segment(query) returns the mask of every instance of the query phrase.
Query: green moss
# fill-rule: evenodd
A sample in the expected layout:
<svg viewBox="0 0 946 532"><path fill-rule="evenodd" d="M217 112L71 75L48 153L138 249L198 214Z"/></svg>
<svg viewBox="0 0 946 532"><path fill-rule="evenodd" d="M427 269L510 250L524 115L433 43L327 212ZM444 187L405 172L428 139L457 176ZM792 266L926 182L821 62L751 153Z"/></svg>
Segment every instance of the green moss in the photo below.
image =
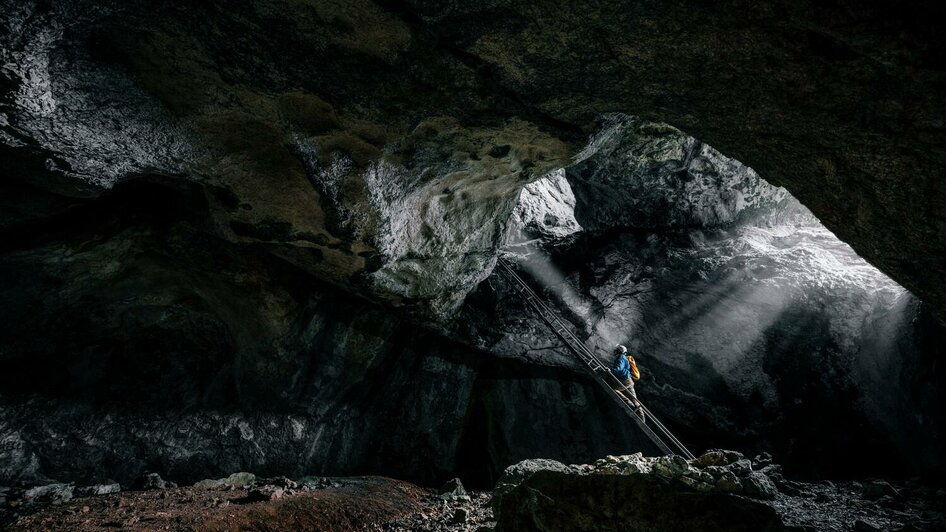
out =
<svg viewBox="0 0 946 532"><path fill-rule="evenodd" d="M377 159L381 153L378 148L366 142L362 139L346 131L339 131L330 134L321 136L317 138L317 142L320 153L327 154L338 152L346 154L359 166L365 166L372 161Z"/></svg>
<svg viewBox="0 0 946 532"><path fill-rule="evenodd" d="M288 4L297 16L292 21L300 33L321 32L320 38L329 38L334 45L390 61L410 44L411 38L411 31L400 18L368 0L279 0L276 4ZM277 7L277 11L286 12L285 7ZM326 32L326 27L332 30Z"/></svg>
<svg viewBox="0 0 946 532"><path fill-rule="evenodd" d="M196 38L173 27L165 27L160 30L116 33L109 36L115 54L131 70L142 87L157 97L169 111L178 116L192 115L205 106L213 104L216 98L222 94L218 88L227 85L214 70L213 62Z"/></svg>
<svg viewBox="0 0 946 532"><path fill-rule="evenodd" d="M247 168L256 173L277 177L283 173L298 170L299 162L286 148L286 135L279 125L242 112L230 112L205 118L198 123L198 127L206 141L214 148L227 155L240 156Z"/></svg>
<svg viewBox="0 0 946 532"><path fill-rule="evenodd" d="M375 146L380 147L384 146L388 138L388 134L385 128L379 125L370 122L359 120L346 120L346 128L351 132L367 142Z"/></svg>
<svg viewBox="0 0 946 532"><path fill-rule="evenodd" d="M292 127L302 133L314 135L324 134L329 131L340 128L340 122L332 106L316 95L300 92L283 93L278 98L278 106L280 114Z"/></svg>

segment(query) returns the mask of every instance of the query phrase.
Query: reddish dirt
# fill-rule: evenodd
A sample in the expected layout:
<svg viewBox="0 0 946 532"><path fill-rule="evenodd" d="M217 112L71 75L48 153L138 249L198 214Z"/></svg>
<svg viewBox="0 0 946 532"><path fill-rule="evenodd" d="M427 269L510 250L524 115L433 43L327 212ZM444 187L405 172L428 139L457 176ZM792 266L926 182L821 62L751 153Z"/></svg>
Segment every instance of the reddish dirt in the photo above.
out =
<svg viewBox="0 0 946 532"><path fill-rule="evenodd" d="M430 491L402 481L381 477L346 478L342 487L292 494L273 501L244 503L240 500L248 494L246 490L205 490L188 487L138 492L124 492L119 494L75 499L63 504L35 508L10 523L10 530L101 530L110 528L126 530L223 531L247 530L270 531L318 530L323 531L351 531L364 529L367 525L387 522L420 512L423 507L421 501Z"/></svg>

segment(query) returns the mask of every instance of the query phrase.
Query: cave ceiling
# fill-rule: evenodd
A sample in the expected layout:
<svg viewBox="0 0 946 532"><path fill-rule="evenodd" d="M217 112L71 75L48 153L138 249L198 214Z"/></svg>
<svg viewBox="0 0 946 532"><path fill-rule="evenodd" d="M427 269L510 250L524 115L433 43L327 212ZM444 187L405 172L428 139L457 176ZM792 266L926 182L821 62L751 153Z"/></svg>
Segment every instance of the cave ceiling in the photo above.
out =
<svg viewBox="0 0 946 532"><path fill-rule="evenodd" d="M443 309L457 303L441 295L478 280L501 233L495 222L507 215L520 186L575 161L604 113L621 112L673 125L750 166L773 185L784 186L855 251L942 313L946 308L946 192L940 173L946 164L945 48L936 24L944 9L936 2L595 2L479 2L268 0L248 3L217 0L202 2L24 2L5 0L0 15L0 141L3 178L67 197L91 197L131 177L185 178L207 187L213 231L234 242L257 244L332 283L366 290L394 302L436 299ZM3 202L7 228L36 216L12 193Z"/></svg>

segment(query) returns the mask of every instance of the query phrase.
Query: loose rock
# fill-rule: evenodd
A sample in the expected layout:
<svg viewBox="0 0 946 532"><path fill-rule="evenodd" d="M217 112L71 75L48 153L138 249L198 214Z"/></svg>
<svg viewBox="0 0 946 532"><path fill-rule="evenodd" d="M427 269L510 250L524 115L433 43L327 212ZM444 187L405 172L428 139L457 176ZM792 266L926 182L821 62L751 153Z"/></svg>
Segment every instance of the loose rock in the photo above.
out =
<svg viewBox="0 0 946 532"><path fill-rule="evenodd" d="M862 493L862 498L869 500L877 500L885 496L900 497L900 493L887 482L883 481L871 481L863 484Z"/></svg>
<svg viewBox="0 0 946 532"><path fill-rule="evenodd" d="M766 499L771 499L775 497L778 492L777 488L767 476L761 472L753 471L741 479L745 494L755 498Z"/></svg>
<svg viewBox="0 0 946 532"><path fill-rule="evenodd" d="M246 503L260 502L274 500L282 498L286 494L286 490L282 488L273 486L264 486L259 488L255 488L249 491L246 497L242 498L239 502Z"/></svg>
<svg viewBox="0 0 946 532"><path fill-rule="evenodd" d="M142 491L156 489L163 489L168 487L168 483L162 479L160 475L156 473L145 473L137 478L132 484L132 490Z"/></svg>
<svg viewBox="0 0 946 532"><path fill-rule="evenodd" d="M101 484L76 488L75 491L75 495L79 497L101 496L121 492L121 486L117 483L112 483L108 484Z"/></svg>
<svg viewBox="0 0 946 532"><path fill-rule="evenodd" d="M459 478L454 478L446 483L439 492L439 497L444 500L450 501L461 500L469 500L470 498Z"/></svg>
<svg viewBox="0 0 946 532"><path fill-rule="evenodd" d="M31 488L25 492L23 498L26 503L45 503L59 504L66 502L72 499L74 495L74 487L70 484L57 483Z"/></svg>

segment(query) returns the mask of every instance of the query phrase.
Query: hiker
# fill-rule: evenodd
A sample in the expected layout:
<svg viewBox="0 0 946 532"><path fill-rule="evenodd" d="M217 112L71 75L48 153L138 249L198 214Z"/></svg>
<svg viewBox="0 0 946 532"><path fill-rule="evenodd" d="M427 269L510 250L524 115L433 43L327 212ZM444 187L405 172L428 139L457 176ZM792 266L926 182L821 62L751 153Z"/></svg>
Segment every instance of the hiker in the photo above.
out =
<svg viewBox="0 0 946 532"><path fill-rule="evenodd" d="M614 361L612 365L611 371L614 378L611 382L611 386L627 401L636 408L638 416L644 421L645 417L643 407L637 398L634 386L634 381L640 380L640 374L633 357L627 353L626 347L622 345L617 345L614 351Z"/></svg>

